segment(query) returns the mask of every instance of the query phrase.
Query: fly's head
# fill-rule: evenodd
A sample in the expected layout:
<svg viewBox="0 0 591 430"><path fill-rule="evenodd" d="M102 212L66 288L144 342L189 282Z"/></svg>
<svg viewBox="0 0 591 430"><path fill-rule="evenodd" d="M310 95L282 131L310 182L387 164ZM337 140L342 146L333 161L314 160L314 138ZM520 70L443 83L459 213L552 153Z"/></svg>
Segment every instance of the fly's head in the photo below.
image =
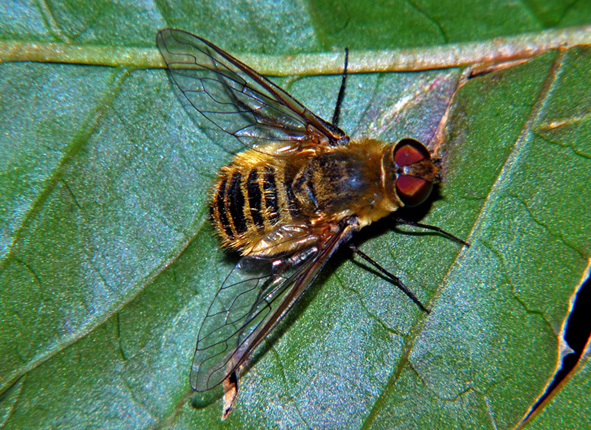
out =
<svg viewBox="0 0 591 430"><path fill-rule="evenodd" d="M424 202L429 196L433 188L433 184L439 181L439 170L436 162L432 160L428 149L420 142L414 139L406 138L401 140L395 145L393 145L386 155L388 167L385 171L387 178L386 183L390 186L389 192L393 193L402 206L406 206L410 207L417 206Z"/></svg>

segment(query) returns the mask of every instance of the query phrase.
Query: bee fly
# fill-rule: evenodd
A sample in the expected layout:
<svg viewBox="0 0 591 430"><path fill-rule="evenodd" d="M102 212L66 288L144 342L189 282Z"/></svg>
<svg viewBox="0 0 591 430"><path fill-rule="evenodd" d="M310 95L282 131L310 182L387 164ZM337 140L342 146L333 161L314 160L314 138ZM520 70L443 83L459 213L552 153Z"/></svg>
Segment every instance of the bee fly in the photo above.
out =
<svg viewBox="0 0 591 430"><path fill-rule="evenodd" d="M395 144L365 138L354 142L337 126L339 109L344 94L348 53L345 59L345 69L332 122L328 122L313 113L279 87L210 42L184 31L165 29L157 34L157 45L166 63L172 79L189 105L189 113L196 111L244 145L245 149L220 171L210 201L211 218L224 248L239 253L242 257L218 290L200 329L190 377L192 389L202 392L224 383L224 419L231 410L238 390L238 374L253 351L301 297L328 260L340 246L349 242L353 233L405 206L418 206L429 196L434 182L439 180L438 166L424 145L413 139L403 139ZM430 312L403 283L350 243L349 247L358 255L392 280L423 311ZM434 230L462 243L467 244L438 228L408 221L396 221Z"/></svg>

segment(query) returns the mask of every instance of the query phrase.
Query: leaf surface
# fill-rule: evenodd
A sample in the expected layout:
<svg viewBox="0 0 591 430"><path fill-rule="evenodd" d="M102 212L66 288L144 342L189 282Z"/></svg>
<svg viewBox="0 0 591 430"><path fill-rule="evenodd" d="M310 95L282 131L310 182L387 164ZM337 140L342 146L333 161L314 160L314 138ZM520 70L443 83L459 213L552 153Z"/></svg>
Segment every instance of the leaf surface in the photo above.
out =
<svg viewBox="0 0 591 430"><path fill-rule="evenodd" d="M520 420L553 375L559 355L559 336L571 299L590 260L591 153L589 47L551 51L526 63L470 80L453 98L443 147L445 178L434 201L407 216L441 227L471 243L469 250L438 235L398 228L389 219L364 229L355 240L361 249L396 274L434 311L423 315L401 292L343 251L332 261L304 298L254 356L251 368L243 377L238 406L227 423L246 428L279 427L418 428L511 428ZM213 295L236 260L220 251L206 215L208 192L217 170L232 158L207 124L193 124L174 94L164 71L22 62L0 64L0 421L8 428L26 427L117 428L220 428L220 391L192 395L187 379L197 331ZM132 1L117 6L94 2L47 2L48 9L8 2L0 6L0 40L58 41L83 47L95 45L153 47L156 30L169 25L197 33L232 51L282 54L351 49L362 50L433 46L591 22L591 12L585 1L566 7L554 2L533 1L530 5L501 2L401 2L393 6L373 2L362 11L339 2L278 2L272 7L246 1L238 5L173 3L154 6ZM461 70L451 69L416 73L350 75L340 126L355 138L366 136L392 141L409 136L429 143L455 90ZM320 75L275 80L313 111L330 120L341 77Z"/></svg>

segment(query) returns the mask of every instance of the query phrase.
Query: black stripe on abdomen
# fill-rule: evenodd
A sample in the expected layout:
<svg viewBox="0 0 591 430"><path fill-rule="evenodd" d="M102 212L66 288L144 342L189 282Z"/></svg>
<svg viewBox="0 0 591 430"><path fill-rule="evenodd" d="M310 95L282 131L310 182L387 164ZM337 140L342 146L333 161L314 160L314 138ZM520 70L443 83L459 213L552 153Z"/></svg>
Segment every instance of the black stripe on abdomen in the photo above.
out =
<svg viewBox="0 0 591 430"><path fill-rule="evenodd" d="M287 179L284 183L285 188L288 202L288 207L289 213L292 219L294 219L300 215L300 213L295 196L293 191L291 181L290 183Z"/></svg>
<svg viewBox="0 0 591 430"><path fill-rule="evenodd" d="M238 235L247 231L247 223L244 214L244 207L245 201L244 196L242 193L241 184L242 178L240 172L235 171L232 175L227 191L229 213L231 217L233 225Z"/></svg>
<svg viewBox="0 0 591 430"><path fill-rule="evenodd" d="M275 180L275 173L273 167L267 167L263 177L263 181L264 197L266 208L271 221L274 224L278 222L280 218L279 213L278 201L277 192L277 188Z"/></svg>
<svg viewBox="0 0 591 430"><path fill-rule="evenodd" d="M247 192L250 211L251 216L256 227L260 229L264 228L264 220L262 214L262 195L258 181L258 172L256 168L253 168L249 174L246 185Z"/></svg>
<svg viewBox="0 0 591 430"><path fill-rule="evenodd" d="M215 204L217 211L218 216L217 217L218 224L222 226L223 230L226 235L228 240L233 239L234 235L230 225L228 219L225 206L224 199L226 192L227 178L224 178L217 188L215 198Z"/></svg>

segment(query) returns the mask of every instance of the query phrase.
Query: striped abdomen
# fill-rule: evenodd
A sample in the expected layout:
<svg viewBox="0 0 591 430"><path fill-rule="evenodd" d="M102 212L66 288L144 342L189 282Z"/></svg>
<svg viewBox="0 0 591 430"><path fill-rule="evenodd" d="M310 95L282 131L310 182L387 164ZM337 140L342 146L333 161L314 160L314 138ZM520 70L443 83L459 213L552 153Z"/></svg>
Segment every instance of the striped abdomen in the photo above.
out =
<svg viewBox="0 0 591 430"><path fill-rule="evenodd" d="M276 165L255 163L233 163L221 170L220 179L215 186L210 207L211 215L216 229L222 238L222 244L227 247L240 250L255 242L281 222L289 222L299 215L299 210L291 189L292 178L286 177L286 169Z"/></svg>

